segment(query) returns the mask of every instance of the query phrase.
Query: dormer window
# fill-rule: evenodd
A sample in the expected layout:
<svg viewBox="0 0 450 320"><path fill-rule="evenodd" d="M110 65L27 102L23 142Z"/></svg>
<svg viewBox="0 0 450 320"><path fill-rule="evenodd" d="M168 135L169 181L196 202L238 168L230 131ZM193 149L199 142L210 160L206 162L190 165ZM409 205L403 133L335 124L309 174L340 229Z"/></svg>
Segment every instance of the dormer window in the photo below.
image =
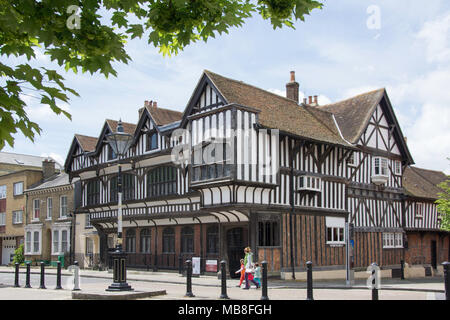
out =
<svg viewBox="0 0 450 320"><path fill-rule="evenodd" d="M372 182L378 185L380 185L385 184L388 180L389 177L388 172L388 161L386 158L380 157L374 157L373 162L373 167Z"/></svg>
<svg viewBox="0 0 450 320"><path fill-rule="evenodd" d="M147 134L147 138L146 151L150 151L158 149L158 133L155 131L151 131Z"/></svg>
<svg viewBox="0 0 450 320"><path fill-rule="evenodd" d="M108 145L107 147L108 149L108 160L113 160L117 158L117 156L114 152L111 146Z"/></svg>
<svg viewBox="0 0 450 320"><path fill-rule="evenodd" d="M319 177L304 175L306 176L300 176L299 179L299 185L298 190L301 191L310 191L321 192L321 178Z"/></svg>

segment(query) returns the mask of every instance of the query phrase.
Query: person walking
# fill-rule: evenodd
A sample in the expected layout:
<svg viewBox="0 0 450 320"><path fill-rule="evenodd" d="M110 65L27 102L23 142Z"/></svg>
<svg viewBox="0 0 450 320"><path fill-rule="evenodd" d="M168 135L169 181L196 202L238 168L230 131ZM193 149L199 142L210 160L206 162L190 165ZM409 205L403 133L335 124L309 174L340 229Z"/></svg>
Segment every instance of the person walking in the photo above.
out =
<svg viewBox="0 0 450 320"><path fill-rule="evenodd" d="M244 250L245 256L244 260L245 270L245 288L242 288L247 290L251 288L250 287L249 281L253 282L256 286L256 288L259 288L259 284L253 279L253 277L252 273L254 272L253 267L253 254L250 247L246 247Z"/></svg>
<svg viewBox="0 0 450 320"><path fill-rule="evenodd" d="M255 268L254 279L259 285L260 287L261 285L261 268L258 262L256 263L255 264Z"/></svg>
<svg viewBox="0 0 450 320"><path fill-rule="evenodd" d="M236 287L241 287L242 284L245 278L245 268L244 259L242 259L240 260L241 268L239 270L235 272L236 274L240 272L241 273L240 277L240 281L238 286Z"/></svg>

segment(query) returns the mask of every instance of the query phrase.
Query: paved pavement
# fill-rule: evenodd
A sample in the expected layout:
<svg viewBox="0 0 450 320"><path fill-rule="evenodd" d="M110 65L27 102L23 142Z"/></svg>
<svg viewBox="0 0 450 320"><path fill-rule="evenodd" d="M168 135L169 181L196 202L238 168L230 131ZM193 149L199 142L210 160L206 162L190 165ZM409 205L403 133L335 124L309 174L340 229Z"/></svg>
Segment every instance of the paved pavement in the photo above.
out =
<svg viewBox="0 0 450 320"><path fill-rule="evenodd" d="M186 299L186 278L177 273L165 272L149 272L128 270L128 282L136 291L165 290L167 294L145 299L158 300L176 300L180 299L205 300L218 299L221 293L220 280L215 276L206 276L194 277L192 281L192 291L196 297ZM13 288L14 280L14 267L0 267L0 299L21 300L64 300L71 299L72 278L70 272L63 270L62 282L63 290L54 290L56 283L56 269L46 268L46 290L38 289L40 280L40 268L32 268L31 283L34 288L30 289L23 288L25 283L25 268L20 270L20 282L21 288ZM438 278L426 278L410 280L382 279L379 295L380 300L444 300L444 290L443 277ZM371 292L365 285L365 281L357 281L353 287L349 288L345 286L345 281L315 281L314 286L314 300L371 300ZM268 295L271 300L306 300L306 283L297 281L286 281L275 279L269 279L268 286ZM80 286L82 291L102 293L112 281L112 273L105 271L81 270ZM237 287L238 279L228 279L227 284L227 292L230 299L260 300L262 291L253 287L249 291Z"/></svg>

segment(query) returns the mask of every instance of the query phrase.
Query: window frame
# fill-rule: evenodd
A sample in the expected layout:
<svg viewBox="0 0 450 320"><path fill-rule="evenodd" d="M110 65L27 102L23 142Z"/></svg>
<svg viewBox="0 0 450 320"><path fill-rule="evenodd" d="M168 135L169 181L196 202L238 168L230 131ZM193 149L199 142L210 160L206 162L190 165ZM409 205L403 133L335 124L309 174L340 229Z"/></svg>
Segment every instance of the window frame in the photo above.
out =
<svg viewBox="0 0 450 320"><path fill-rule="evenodd" d="M39 198L35 198L34 200L33 198L33 213L32 220L35 221L39 220L40 218L40 200ZM38 204L37 208L36 205L36 204Z"/></svg>
<svg viewBox="0 0 450 320"><path fill-rule="evenodd" d="M91 180L87 182L86 189L86 203L88 206L92 205L96 205L100 204L100 181L97 179L93 180Z"/></svg>
<svg viewBox="0 0 450 320"><path fill-rule="evenodd" d="M150 199L170 196L178 194L178 176L177 178L178 171L176 167L172 166L159 166L148 171L146 175L146 188L147 186L146 195L148 199ZM170 179L167 178L170 176Z"/></svg>
<svg viewBox="0 0 450 320"><path fill-rule="evenodd" d="M180 253L183 254L191 254L195 253L195 229L190 226L186 226L181 229L180 244Z"/></svg>
<svg viewBox="0 0 450 320"><path fill-rule="evenodd" d="M135 192L136 178L134 174L128 173L123 173L121 177L122 183L122 201L135 200ZM112 177L109 184L110 188L109 201L116 203L118 200L118 190L117 185L118 179L117 175Z"/></svg>
<svg viewBox="0 0 450 320"><path fill-rule="evenodd" d="M139 234L140 238L140 253L150 254L152 252L151 247L151 229L149 228L145 228L139 231L141 232Z"/></svg>
<svg viewBox="0 0 450 320"><path fill-rule="evenodd" d="M53 198L51 197L47 197L46 201L47 207L47 213L46 218L47 220L51 220L53 216L52 211L53 213Z"/></svg>
<svg viewBox="0 0 450 320"><path fill-rule="evenodd" d="M6 199L7 195L7 185L0 185L0 199Z"/></svg>
<svg viewBox="0 0 450 320"><path fill-rule="evenodd" d="M377 156L373 158L373 176L389 177L389 159L384 157ZM378 166L377 164L378 161ZM378 174L377 172L378 170Z"/></svg>
<svg viewBox="0 0 450 320"><path fill-rule="evenodd" d="M134 229L127 229L125 233L125 249L127 253L136 253L136 230ZM130 250L130 245L132 250Z"/></svg>
<svg viewBox="0 0 450 320"><path fill-rule="evenodd" d="M262 220L258 221L258 233L257 235L258 247L278 247L281 245L280 238L280 224L278 219L268 219L266 220Z"/></svg>
<svg viewBox="0 0 450 320"><path fill-rule="evenodd" d="M382 236L383 238L383 249L400 249L404 248L403 237L403 233L401 232L383 232Z"/></svg>
<svg viewBox="0 0 450 320"><path fill-rule="evenodd" d="M301 175L300 177L299 175L298 186L298 191L311 191L322 192L322 181L321 177L314 176L310 175ZM305 183L306 180L306 185Z"/></svg>
<svg viewBox="0 0 450 320"><path fill-rule="evenodd" d="M6 226L6 212L1 212L0 215L0 226Z"/></svg>
<svg viewBox="0 0 450 320"><path fill-rule="evenodd" d="M67 218L68 210L68 199L67 195L61 195L60 198L60 209L59 218L61 219L65 219ZM65 199L65 205L63 205L63 199ZM63 214L63 209L65 209L65 214Z"/></svg>
<svg viewBox="0 0 450 320"><path fill-rule="evenodd" d="M159 135L157 130L155 129L153 129L146 133L146 147L145 151L148 152L154 151L159 149ZM156 136L156 141L155 139L156 145L156 147L152 145L152 137L155 136Z"/></svg>
<svg viewBox="0 0 450 320"><path fill-rule="evenodd" d="M162 253L165 254L174 254L175 252L175 229L172 227L167 227L163 229L162 238Z"/></svg>
<svg viewBox="0 0 450 320"><path fill-rule="evenodd" d="M402 175L402 164L400 160L394 160L394 174L398 176Z"/></svg>
<svg viewBox="0 0 450 320"><path fill-rule="evenodd" d="M15 210L13 211L12 212L12 223L16 225L19 224L23 224L23 210ZM20 221L17 221L17 214L20 213Z"/></svg>
<svg viewBox="0 0 450 320"><path fill-rule="evenodd" d="M18 181L20 182L13 183L13 196L20 196L24 194L23 191L24 193L24 182L22 181ZM21 193L16 193L16 187L17 185L21 185L22 186L21 189Z"/></svg>

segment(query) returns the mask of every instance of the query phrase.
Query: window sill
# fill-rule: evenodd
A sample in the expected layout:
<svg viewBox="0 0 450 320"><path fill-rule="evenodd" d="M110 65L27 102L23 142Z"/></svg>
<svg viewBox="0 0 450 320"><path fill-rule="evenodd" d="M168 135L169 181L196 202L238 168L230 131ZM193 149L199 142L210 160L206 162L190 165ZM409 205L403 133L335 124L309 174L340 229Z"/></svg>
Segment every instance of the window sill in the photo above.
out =
<svg viewBox="0 0 450 320"><path fill-rule="evenodd" d="M345 242L327 242L326 245L333 247L341 247L345 246Z"/></svg>

